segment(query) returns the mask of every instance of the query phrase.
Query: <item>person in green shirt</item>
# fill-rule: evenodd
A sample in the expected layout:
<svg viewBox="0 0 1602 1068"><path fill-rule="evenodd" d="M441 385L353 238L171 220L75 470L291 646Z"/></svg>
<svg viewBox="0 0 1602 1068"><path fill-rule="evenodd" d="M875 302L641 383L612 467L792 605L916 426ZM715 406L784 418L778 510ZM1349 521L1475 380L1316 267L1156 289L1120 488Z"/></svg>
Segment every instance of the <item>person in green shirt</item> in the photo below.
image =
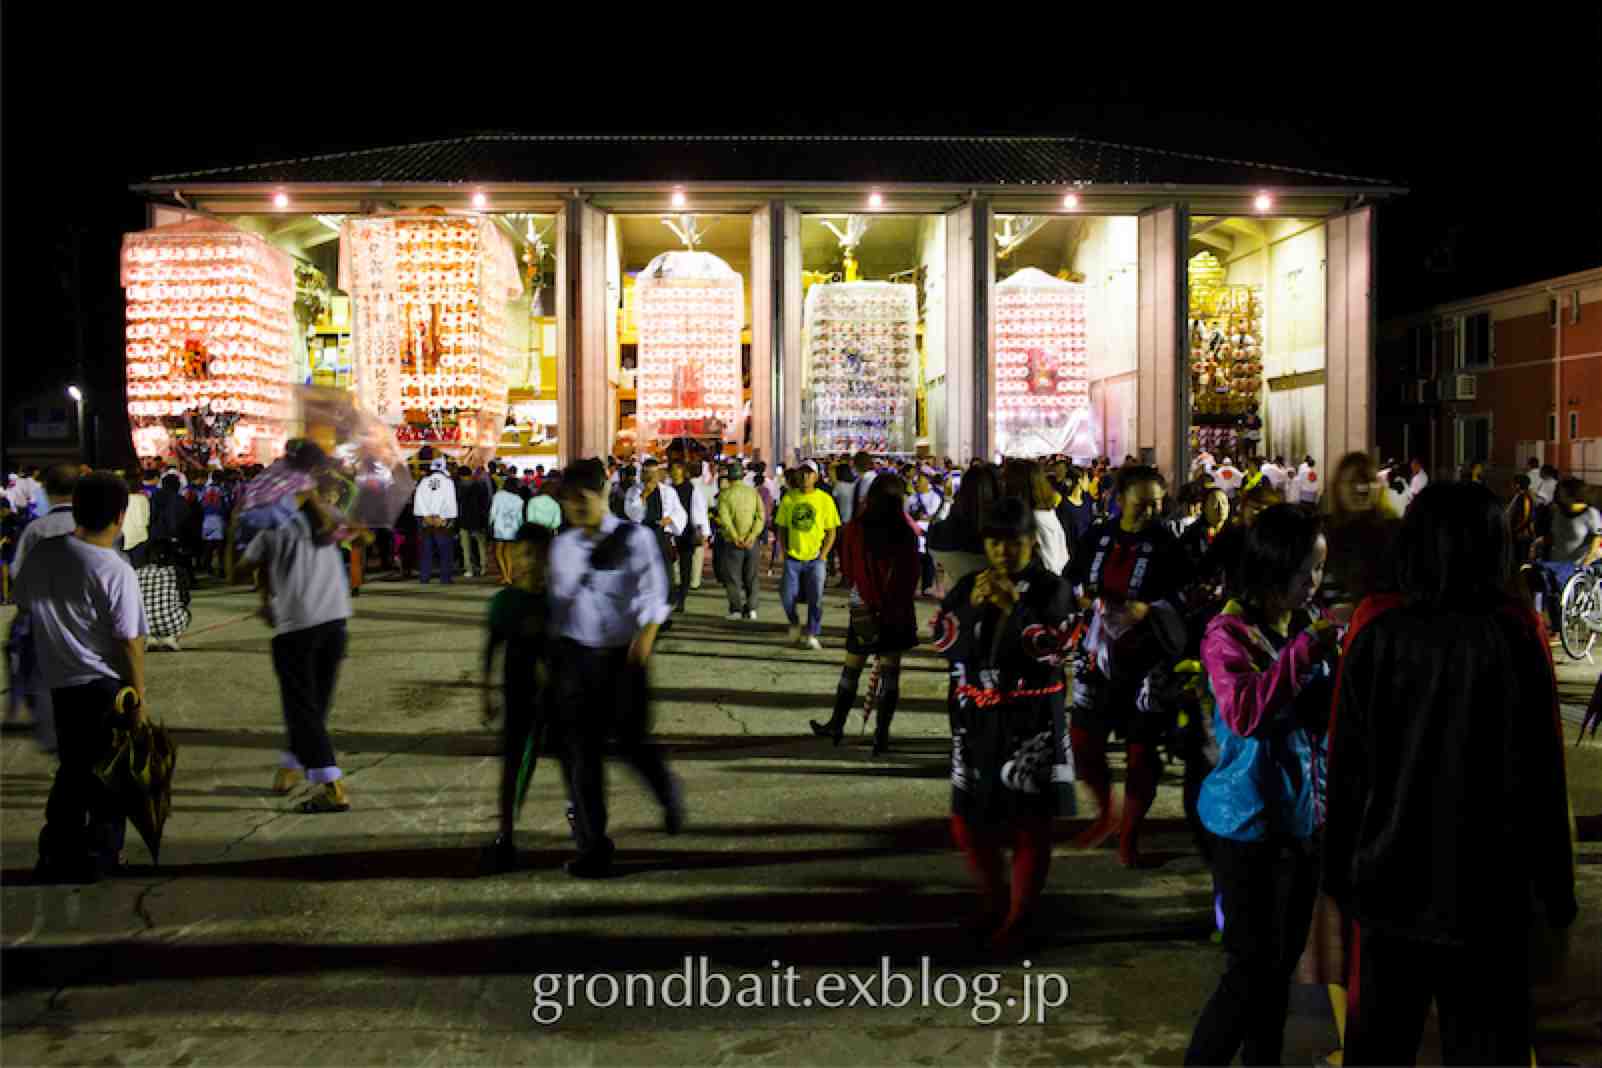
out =
<svg viewBox="0 0 1602 1068"><path fill-rule="evenodd" d="M741 481L739 470L731 465L719 496L715 517L723 540L719 575L725 587L729 605L728 620L757 620L757 558L761 552L758 542L765 528L763 503L755 489Z"/></svg>
<svg viewBox="0 0 1602 1068"><path fill-rule="evenodd" d="M532 774L534 758L547 745L542 733L548 728L543 706L547 664L549 607L546 589L547 563L554 530L541 524L526 523L509 547L511 585L499 591L489 602L487 626L488 634L483 664L483 709L485 724L492 722L495 714L491 677L497 650L504 645L503 688L503 763L500 793L500 830L489 850L486 864L496 872L512 871L516 864L515 819L528 775Z"/></svg>
<svg viewBox="0 0 1602 1068"><path fill-rule="evenodd" d="M817 489L818 471L816 464L808 461L797 470L799 486L782 500L775 515L774 524L783 543L785 567L781 588L781 601L789 623L789 639L799 647L816 651L822 648L818 639L822 624L822 594L825 578L825 560L834 543L841 522L832 496ZM805 599L808 610L807 630L803 636L797 610L797 596Z"/></svg>

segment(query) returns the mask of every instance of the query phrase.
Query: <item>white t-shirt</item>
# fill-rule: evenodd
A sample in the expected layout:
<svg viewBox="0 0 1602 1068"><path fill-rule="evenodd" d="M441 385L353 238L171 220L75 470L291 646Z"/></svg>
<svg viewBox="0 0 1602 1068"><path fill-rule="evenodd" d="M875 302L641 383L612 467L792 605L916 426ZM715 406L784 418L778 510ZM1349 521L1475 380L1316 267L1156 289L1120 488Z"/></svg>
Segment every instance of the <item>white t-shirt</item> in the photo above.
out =
<svg viewBox="0 0 1602 1068"><path fill-rule="evenodd" d="M1036 527L1037 549L1042 563L1047 570L1061 576L1069 562L1069 552L1067 538L1056 512L1036 510L1034 514Z"/></svg>
<svg viewBox="0 0 1602 1068"><path fill-rule="evenodd" d="M1535 485L1535 497L1538 504L1549 504L1553 503L1558 484L1557 480L1553 478L1545 478L1538 481Z"/></svg>
<svg viewBox="0 0 1602 1068"><path fill-rule="evenodd" d="M1319 474L1316 469L1303 464L1293 482L1291 498L1295 503L1312 504L1317 503L1322 487Z"/></svg>
<svg viewBox="0 0 1602 1068"><path fill-rule="evenodd" d="M1225 465L1215 468L1211 473L1212 479L1216 487L1232 497L1235 495L1244 482L1245 476L1243 472L1230 465Z"/></svg>
<svg viewBox="0 0 1602 1068"><path fill-rule="evenodd" d="M282 635L349 618L351 614L350 579L338 546L333 543L319 545L314 541L311 526L303 512L298 512L282 527L258 533L244 552L244 562L251 565L266 563L270 585L275 634Z"/></svg>
<svg viewBox="0 0 1602 1068"><path fill-rule="evenodd" d="M12 563L12 571L14 576L21 572L25 558L43 541L62 537L75 533L76 525L70 502L55 506L27 525L19 538Z"/></svg>
<svg viewBox="0 0 1602 1068"><path fill-rule="evenodd" d="M53 689L84 685L105 678L122 681L123 643L149 633L137 574L118 551L89 544L74 535L46 539L33 547L30 565L16 577L17 602L30 612L44 680Z"/></svg>
<svg viewBox="0 0 1602 1068"><path fill-rule="evenodd" d="M1289 473L1282 468L1272 463L1264 463L1260 469L1264 477L1275 491L1283 494L1286 485L1290 478Z"/></svg>
<svg viewBox="0 0 1602 1068"><path fill-rule="evenodd" d="M130 493L129 501L122 530L123 534L123 549L128 552L147 542L150 516L149 500L141 493Z"/></svg>
<svg viewBox="0 0 1602 1068"><path fill-rule="evenodd" d="M1578 515L1563 514L1562 508L1555 510L1552 516L1552 532L1550 558L1551 562L1577 563L1582 559L1592 537L1602 533L1602 514L1595 508L1587 508Z"/></svg>
<svg viewBox="0 0 1602 1068"><path fill-rule="evenodd" d="M1411 497L1417 497L1429 483L1429 476L1422 470L1412 476L1409 485L1409 492Z"/></svg>

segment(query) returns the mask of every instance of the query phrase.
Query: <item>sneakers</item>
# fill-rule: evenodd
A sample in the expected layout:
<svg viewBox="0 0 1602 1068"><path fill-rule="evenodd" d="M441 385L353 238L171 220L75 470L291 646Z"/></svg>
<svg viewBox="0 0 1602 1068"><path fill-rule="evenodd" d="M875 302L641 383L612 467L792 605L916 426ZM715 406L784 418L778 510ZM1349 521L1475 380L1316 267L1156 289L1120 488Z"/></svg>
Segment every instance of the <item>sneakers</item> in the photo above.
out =
<svg viewBox="0 0 1602 1068"><path fill-rule="evenodd" d="M336 813L349 811L351 806L347 795L340 780L336 780L327 784L298 806L298 811L304 814L315 814Z"/></svg>
<svg viewBox="0 0 1602 1068"><path fill-rule="evenodd" d="M747 621L756 621L758 618L757 612L753 609L745 612L744 617Z"/></svg>
<svg viewBox="0 0 1602 1068"><path fill-rule="evenodd" d="M801 644L801 648L813 651L822 651L822 647L820 642L817 637L808 635Z"/></svg>
<svg viewBox="0 0 1602 1068"><path fill-rule="evenodd" d="M475 573L471 570L467 570L462 573L462 577L465 579L472 579L475 577Z"/></svg>
<svg viewBox="0 0 1602 1068"><path fill-rule="evenodd" d="M289 794L304 781L304 773L298 769L281 767L276 770L271 789L272 794L281 796Z"/></svg>
<svg viewBox="0 0 1602 1068"><path fill-rule="evenodd" d="M801 643L801 625L798 623L791 623L788 628L788 639L791 644L799 646Z"/></svg>
<svg viewBox="0 0 1602 1068"><path fill-rule="evenodd" d="M177 637L150 637L147 642L147 649L152 650L164 650L176 652L181 652Z"/></svg>
<svg viewBox="0 0 1602 1068"><path fill-rule="evenodd" d="M730 611L725 617L727 621L740 621L746 618L741 612L735 611Z"/></svg>

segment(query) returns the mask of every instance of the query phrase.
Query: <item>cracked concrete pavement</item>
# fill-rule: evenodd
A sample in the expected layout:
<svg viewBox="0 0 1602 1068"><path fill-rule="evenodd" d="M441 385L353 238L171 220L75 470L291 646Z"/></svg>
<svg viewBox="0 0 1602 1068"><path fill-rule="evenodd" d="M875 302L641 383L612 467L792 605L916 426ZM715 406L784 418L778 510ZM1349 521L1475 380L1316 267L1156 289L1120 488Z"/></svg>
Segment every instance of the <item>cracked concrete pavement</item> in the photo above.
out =
<svg viewBox="0 0 1602 1068"><path fill-rule="evenodd" d="M658 729L685 784L690 824L678 838L660 832L660 814L632 776L614 767L611 796L622 878L576 883L559 870L571 852L554 765L539 767L521 825L521 871L484 877L479 852L493 832L499 757L495 737L478 726L481 622L491 587L481 581L445 588L377 581L359 599L331 724L355 809L346 815L303 816L267 790L283 739L266 632L244 592L201 591L185 653L151 655L151 703L181 744L174 804L159 870L133 838L130 875L85 888L31 886L28 874L52 764L18 733L0 739L0 935L4 945L0 1035L6 1064L750 1063L831 1064L1177 1063L1222 962L1210 941L1210 883L1183 827L1176 776L1164 779L1150 846L1165 862L1151 872L1124 872L1109 849L1080 855L1059 844L1036 943L1024 960L981 956L955 928L969 906L970 880L948 840L944 668L926 647L906 659L894 751L875 761L856 713L841 750L812 737L806 721L826 714L838 676L846 608L830 590L822 654L788 649L771 581L757 623L725 622L722 594L709 584L661 642L654 670ZM665 979L702 955L731 979L793 966L802 991L830 972L869 978L888 956L894 969L916 975L922 956L967 985L967 1002L889 1007L600 1007L579 1002L550 1027L533 1022L537 976L637 972ZM1539 988L1542 1062L1602 1063L1602 843L1581 843L1581 912L1564 981ZM1051 975L1065 979L1072 997L1038 1023L976 1023L977 998L992 975L998 1007ZM1306 1064L1334 1048L1333 1018L1322 987L1298 987L1286 1056ZM1579 815L1602 815L1602 744L1569 747L1571 791ZM1583 702L1596 668L1564 666L1565 702ZM1081 824L1063 821L1061 843Z"/></svg>

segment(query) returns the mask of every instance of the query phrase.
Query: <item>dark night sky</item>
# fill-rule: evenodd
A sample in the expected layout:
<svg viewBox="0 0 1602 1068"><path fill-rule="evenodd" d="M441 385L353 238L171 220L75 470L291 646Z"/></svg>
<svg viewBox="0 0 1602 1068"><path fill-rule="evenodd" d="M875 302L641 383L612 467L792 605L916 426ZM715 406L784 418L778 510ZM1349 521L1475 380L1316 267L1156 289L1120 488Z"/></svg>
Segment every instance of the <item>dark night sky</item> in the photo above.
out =
<svg viewBox="0 0 1602 1068"><path fill-rule="evenodd" d="M85 9L62 3L4 7L4 367L7 392L67 379L73 310L65 278L74 227L81 231L82 297L95 384L117 388L121 324L116 252L122 231L142 226L142 208L125 186L151 174L499 129L529 132L970 133L1072 134L1383 178L1407 185L1413 193L1380 213L1380 314L1602 264L1602 197L1596 176L1602 130L1602 29L1543 19L1526 32L1501 25L1423 32L1351 22L1340 30L1282 25L1252 34L1250 15L1235 12L1204 33L1190 20L1175 48L1154 50L1134 45L1134 24L1095 31L1076 21L1057 32L1011 28L968 42L944 15L945 37L788 27L722 43L714 31L664 30L655 46L618 43L605 23L485 27L482 42L454 49L461 61L428 59L425 42L454 39L426 21L377 33L357 26L396 23L398 7L377 20L329 8L249 7L249 25L181 28L127 15L101 16L78 28ZM1325 46L1329 32L1362 45ZM761 53L774 40L789 51Z"/></svg>

